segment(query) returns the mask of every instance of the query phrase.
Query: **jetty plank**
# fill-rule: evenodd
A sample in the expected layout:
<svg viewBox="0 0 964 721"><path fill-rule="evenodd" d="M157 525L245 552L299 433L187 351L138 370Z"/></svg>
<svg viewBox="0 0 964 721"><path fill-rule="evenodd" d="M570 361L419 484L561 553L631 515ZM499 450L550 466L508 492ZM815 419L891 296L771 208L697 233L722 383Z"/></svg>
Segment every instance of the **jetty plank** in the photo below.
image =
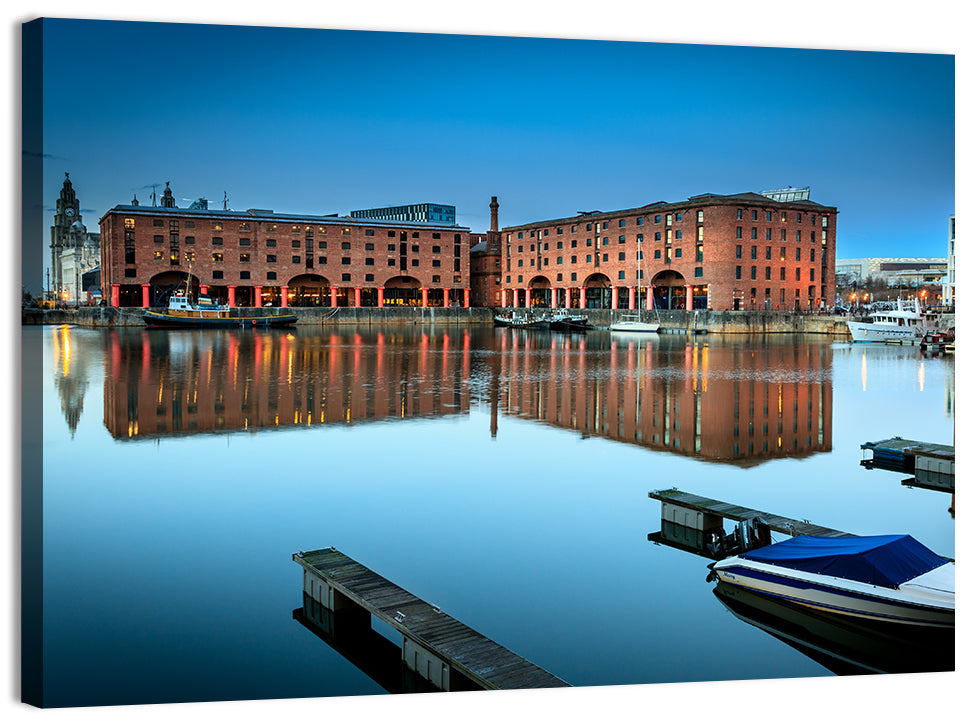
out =
<svg viewBox="0 0 964 721"><path fill-rule="evenodd" d="M808 521L794 519L686 492L674 488L649 492L649 497L673 505L688 509L714 514L732 521L746 521L759 516L772 531L793 535L802 535L832 537L841 537L852 536L852 534L814 524Z"/></svg>
<svg viewBox="0 0 964 721"><path fill-rule="evenodd" d="M293 560L328 583L357 605L375 615L413 641L421 645L483 688L492 689L527 689L568 687L568 683L483 635L333 548L293 554Z"/></svg>

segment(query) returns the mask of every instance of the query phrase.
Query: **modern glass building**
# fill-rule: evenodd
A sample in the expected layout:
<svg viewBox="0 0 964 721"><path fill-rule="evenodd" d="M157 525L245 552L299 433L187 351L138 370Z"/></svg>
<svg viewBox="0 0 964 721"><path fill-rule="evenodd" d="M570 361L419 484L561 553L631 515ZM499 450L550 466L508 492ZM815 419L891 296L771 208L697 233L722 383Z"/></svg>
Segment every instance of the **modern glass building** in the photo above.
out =
<svg viewBox="0 0 964 721"><path fill-rule="evenodd" d="M417 204L351 211L351 218L378 220L456 224L456 210L455 206L432 203Z"/></svg>

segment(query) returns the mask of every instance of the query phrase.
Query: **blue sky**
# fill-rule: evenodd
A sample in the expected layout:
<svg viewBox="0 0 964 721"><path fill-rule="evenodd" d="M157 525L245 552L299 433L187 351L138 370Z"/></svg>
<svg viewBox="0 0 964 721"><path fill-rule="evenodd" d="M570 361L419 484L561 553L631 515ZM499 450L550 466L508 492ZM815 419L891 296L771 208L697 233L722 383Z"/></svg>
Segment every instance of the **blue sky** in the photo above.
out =
<svg viewBox="0 0 964 721"><path fill-rule="evenodd" d="M708 192L729 193L808 185L814 201L838 207L838 257L893 256L940 257L946 255L948 216L954 212L954 55L747 47L107 21L54 20L45 31L44 96L44 195L46 234L65 171L70 173L89 231L109 208L137 197L144 205L169 182L181 207L202 196L220 208L226 191L231 209L269 208L279 212L348 214L353 209L419 202L456 204L459 223L479 232L488 229L488 199L499 196L502 226L567 216L581 210L626 208Z"/></svg>

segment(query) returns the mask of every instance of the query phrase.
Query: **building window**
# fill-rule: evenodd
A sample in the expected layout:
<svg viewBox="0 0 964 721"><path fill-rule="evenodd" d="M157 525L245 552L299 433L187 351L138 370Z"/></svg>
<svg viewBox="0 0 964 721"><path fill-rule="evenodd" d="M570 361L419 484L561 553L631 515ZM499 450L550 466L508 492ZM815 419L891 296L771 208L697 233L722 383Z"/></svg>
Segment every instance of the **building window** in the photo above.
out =
<svg viewBox="0 0 964 721"><path fill-rule="evenodd" d="M736 266L735 267L735 279L740 280L742 276L742 266L738 265Z"/></svg>
<svg viewBox="0 0 964 721"><path fill-rule="evenodd" d="M751 246L751 259L755 260L757 257L757 246Z"/></svg>
<svg viewBox="0 0 964 721"><path fill-rule="evenodd" d="M677 247L674 252L675 257L678 258L682 258L682 248L678 247Z"/></svg>
<svg viewBox="0 0 964 721"><path fill-rule="evenodd" d="M276 263L276 256L274 255L267 255L266 258L266 262L269 263Z"/></svg>
<svg viewBox="0 0 964 721"><path fill-rule="evenodd" d="M418 267L419 265L419 259L415 258L412 258L410 262L412 267Z"/></svg>
<svg viewBox="0 0 964 721"><path fill-rule="evenodd" d="M735 248L735 256L738 260L742 258L742 246L740 245L736 245Z"/></svg>
<svg viewBox="0 0 964 721"><path fill-rule="evenodd" d="M341 260L341 264L344 265L350 265L351 261L350 257L342 257Z"/></svg>
<svg viewBox="0 0 964 721"><path fill-rule="evenodd" d="M765 280L770 280L771 278L771 269L768 265L765 268Z"/></svg>
<svg viewBox="0 0 964 721"><path fill-rule="evenodd" d="M349 273L343 273L341 276L341 281L344 282L350 282L351 280L351 274Z"/></svg>
<svg viewBox="0 0 964 721"><path fill-rule="evenodd" d="M698 266L694 268L694 276L697 277L703 277L703 268L699 266Z"/></svg>
<svg viewBox="0 0 964 721"><path fill-rule="evenodd" d="M389 267L393 267L396 265L396 261L394 258L390 258L389 260L388 258L388 265Z"/></svg>
<svg viewBox="0 0 964 721"><path fill-rule="evenodd" d="M163 244L164 240L164 236L162 235L154 235L154 242L158 244Z"/></svg>
<svg viewBox="0 0 964 721"><path fill-rule="evenodd" d="M196 256L194 251L186 251L185 254L185 260L188 262L194 262L196 258Z"/></svg>
<svg viewBox="0 0 964 721"><path fill-rule="evenodd" d="M785 267L781 267L780 270L780 280L786 280L786 271Z"/></svg>
<svg viewBox="0 0 964 721"><path fill-rule="evenodd" d="M240 271L240 279L243 280L250 280L250 271L244 270L246 271Z"/></svg>
<svg viewBox="0 0 964 721"><path fill-rule="evenodd" d="M276 239L267 239L266 242L266 247L272 248L276 247L277 243Z"/></svg>
<svg viewBox="0 0 964 721"><path fill-rule="evenodd" d="M432 237L434 239L440 239L440 233L436 232L433 232Z"/></svg>
<svg viewBox="0 0 964 721"><path fill-rule="evenodd" d="M373 257L366 257L365 260L365 265L370 266L374 266L375 262ZM413 261L413 266L415 262L416 261Z"/></svg>
<svg viewBox="0 0 964 721"><path fill-rule="evenodd" d="M291 260L292 264L300 264L301 262L301 256L299 255L293 255Z"/></svg>
<svg viewBox="0 0 964 721"><path fill-rule="evenodd" d="M374 251L374 244L372 243L366 243L365 246L365 250L368 251Z"/></svg>
<svg viewBox="0 0 964 721"><path fill-rule="evenodd" d="M755 266L751 266L750 272L750 276L751 280L756 280L757 274L757 267Z"/></svg>
<svg viewBox="0 0 964 721"><path fill-rule="evenodd" d="M223 253L213 253L212 256L212 261L215 262L223 262Z"/></svg>
<svg viewBox="0 0 964 721"><path fill-rule="evenodd" d="M224 272L221 270L214 270L212 273L212 277L215 279L223 279L224 277Z"/></svg>
<svg viewBox="0 0 964 721"><path fill-rule="evenodd" d="M250 238L244 237L243 238L239 238L239 245L242 246L250 246Z"/></svg>
<svg viewBox="0 0 964 721"><path fill-rule="evenodd" d="M743 237L742 230L742 226L737 226L736 229L736 238L738 238L739 239Z"/></svg>
<svg viewBox="0 0 964 721"><path fill-rule="evenodd" d="M185 244L190 245L191 245L195 244L195 236L185 236Z"/></svg>
<svg viewBox="0 0 964 721"><path fill-rule="evenodd" d="M659 259L661 256L661 250L657 249L654 252L654 257L655 259Z"/></svg>
<svg viewBox="0 0 964 721"><path fill-rule="evenodd" d="M154 219L153 222L153 226L156 227L164 227L164 223L162 219Z"/></svg>
<svg viewBox="0 0 964 721"><path fill-rule="evenodd" d="M374 280L374 274L368 273L370 274L365 274L365 282L373 282Z"/></svg>
<svg viewBox="0 0 964 721"><path fill-rule="evenodd" d="M659 241L661 240L661 234L660 232L656 232L655 235L654 240L658 242Z"/></svg>
<svg viewBox="0 0 964 721"><path fill-rule="evenodd" d="M277 273L274 271L268 271L266 274L266 279L269 280L277 280Z"/></svg>
<svg viewBox="0 0 964 721"><path fill-rule="evenodd" d="M349 242L342 242L341 245L341 249L344 250L350 250L351 248L351 243Z"/></svg>
<svg viewBox="0 0 964 721"><path fill-rule="evenodd" d="M743 218L743 210L741 209L737 209L737 218L738 220L742 220Z"/></svg>
<svg viewBox="0 0 964 721"><path fill-rule="evenodd" d="M766 260L770 260L771 258L771 246L767 246L765 250L765 256Z"/></svg>
<svg viewBox="0 0 964 721"><path fill-rule="evenodd" d="M154 254L154 259L157 260L163 260L164 258L164 252L162 251L155 251Z"/></svg>
<svg viewBox="0 0 964 721"><path fill-rule="evenodd" d="M758 219L758 215L757 210L755 210L755 209L751 211L751 219L755 221L756 220Z"/></svg>
<svg viewBox="0 0 964 721"><path fill-rule="evenodd" d="M573 282L577 281L577 273L573 272L572 274L571 272L571 281ZM521 283L521 279L520 277L520 281Z"/></svg>
<svg viewBox="0 0 964 721"><path fill-rule="evenodd" d="M222 246L223 244L223 237L212 237L212 245L215 246Z"/></svg>
<svg viewBox="0 0 964 721"><path fill-rule="evenodd" d="M374 236L374 230L372 229L366 229L365 232L365 236L369 237Z"/></svg>

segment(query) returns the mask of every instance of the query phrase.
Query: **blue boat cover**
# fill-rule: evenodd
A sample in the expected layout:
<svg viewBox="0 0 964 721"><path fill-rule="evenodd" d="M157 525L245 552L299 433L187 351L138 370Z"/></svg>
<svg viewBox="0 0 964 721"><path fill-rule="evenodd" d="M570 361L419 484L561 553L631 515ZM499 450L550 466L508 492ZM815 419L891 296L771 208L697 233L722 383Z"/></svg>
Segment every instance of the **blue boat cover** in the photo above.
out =
<svg viewBox="0 0 964 721"><path fill-rule="evenodd" d="M949 562L908 535L882 535L859 537L825 537L799 536L742 554L741 558L799 570L892 588Z"/></svg>

